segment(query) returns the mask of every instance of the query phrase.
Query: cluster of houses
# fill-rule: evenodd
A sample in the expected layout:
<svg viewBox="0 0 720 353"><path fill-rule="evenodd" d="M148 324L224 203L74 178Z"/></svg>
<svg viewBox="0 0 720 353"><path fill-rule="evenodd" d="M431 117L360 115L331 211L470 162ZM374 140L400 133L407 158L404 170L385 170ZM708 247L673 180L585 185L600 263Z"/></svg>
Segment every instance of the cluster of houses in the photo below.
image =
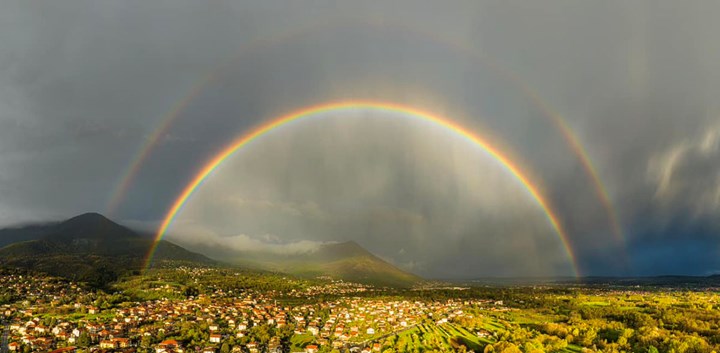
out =
<svg viewBox="0 0 720 353"><path fill-rule="evenodd" d="M24 304L23 309L26 313L32 314L33 311L37 311L39 307L49 305L56 306L76 301L78 298L87 296L89 293L80 285L71 281L65 281L50 277L36 276L31 276L19 274L2 274L0 277L0 296L8 299L15 298L20 298ZM6 305L1 307L3 311L14 310L10 306ZM3 312L7 316L13 313Z"/></svg>
<svg viewBox="0 0 720 353"><path fill-rule="evenodd" d="M262 342L254 336L253 327L265 325L277 333L281 329L303 337L303 351L313 353L324 347L371 351L380 351L379 338L409 329L425 320L433 320L440 324L463 314L462 307L476 303L451 300L441 301L402 300L397 298L357 297L352 295L374 289L370 287L344 282L329 282L324 288L314 288L315 293L338 293L337 300L312 302L293 306L278 304L275 292L246 291L241 294L218 291L208 295L201 294L185 299L164 299L141 302L103 310L93 306L89 300L61 305L60 301L70 298L83 299L86 294L77 285L49 280L38 280L0 276L0 284L5 283L25 289L27 300L0 307L7 321L10 339L9 350L17 353L38 352L71 353L79 346L84 352L165 353L220 353L222 345L232 342L232 353L283 352L281 339L277 335ZM183 328L189 326L203 329L207 339L194 345L180 340ZM314 294L294 291L289 296L310 296ZM56 310L61 307L70 307L72 311L58 314Z"/></svg>
<svg viewBox="0 0 720 353"><path fill-rule="evenodd" d="M309 286L301 290L294 289L285 295L301 298L310 296L325 295L356 295L359 293L364 293L378 291L378 288L364 284L357 283L334 279L326 276L322 276L317 279L328 281L325 284Z"/></svg>
<svg viewBox="0 0 720 353"><path fill-rule="evenodd" d="M81 321L77 323L65 321L60 322L51 327L45 325L39 317L34 317L26 321L19 317L15 317L8 325L11 341L8 346L9 351L18 352L26 350L35 351L46 351L60 347L66 352L67 348L79 345L88 345L94 341L99 349L117 351L133 351L133 342L128 338L123 337L127 332L126 326L118 321L105 324L94 322Z"/></svg>

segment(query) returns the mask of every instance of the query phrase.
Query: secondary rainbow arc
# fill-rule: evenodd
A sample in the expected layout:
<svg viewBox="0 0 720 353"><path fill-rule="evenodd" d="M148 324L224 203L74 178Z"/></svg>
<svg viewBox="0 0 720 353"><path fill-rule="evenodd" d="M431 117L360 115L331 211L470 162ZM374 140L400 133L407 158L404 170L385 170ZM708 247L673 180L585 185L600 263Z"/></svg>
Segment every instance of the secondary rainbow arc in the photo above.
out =
<svg viewBox="0 0 720 353"><path fill-rule="evenodd" d="M411 27L390 23L382 22L373 26L381 28L390 27L410 33L415 33L438 43L444 44L454 50L479 60L482 64L491 69L519 89L542 114L547 119L556 126L570 148L577 157L594 187L596 195L606 211L610 227L616 239L620 244L624 244L625 240L622 228L608 192L600 177L585 148L563 117L542 100L536 91L525 82L514 72L497 61L486 53L481 53L467 47L452 39L439 37L436 33L421 31ZM190 92L169 111L161 120L159 125L146 140L131 161L127 170L121 177L110 196L107 206L107 214L113 214L126 196L133 182L150 154L175 121L194 99L198 97L210 83L219 79L224 69L235 63L244 53L240 54L226 63L211 71L190 88ZM284 42L304 33L310 33L319 27L314 25L304 30L296 30L278 35L269 39L260 39L249 46L250 51ZM338 24L346 25L353 21L338 21Z"/></svg>
<svg viewBox="0 0 720 353"><path fill-rule="evenodd" d="M477 134L453 121L435 114L410 107L392 103L369 101L344 101L313 106L296 111L272 120L242 135L224 148L202 167L177 197L164 217L155 235L154 242L147 255L144 267L145 271L151 266L153 257L158 245L167 232L173 221L190 197L215 169L236 152L247 144L279 127L296 120L313 116L321 113L359 109L380 111L403 114L432 123L439 127L454 133L479 147L500 164L520 183L543 210L550 225L558 236L569 259L575 276L579 274L577 261L568 236L561 224L557 215L541 191L541 186L530 178L529 173L518 166L510 158Z"/></svg>

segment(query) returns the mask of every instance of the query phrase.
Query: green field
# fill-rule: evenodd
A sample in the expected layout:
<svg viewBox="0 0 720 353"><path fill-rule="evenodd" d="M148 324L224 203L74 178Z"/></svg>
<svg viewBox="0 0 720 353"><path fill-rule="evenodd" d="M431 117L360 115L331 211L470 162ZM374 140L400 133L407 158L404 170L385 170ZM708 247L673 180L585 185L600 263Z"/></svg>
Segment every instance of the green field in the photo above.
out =
<svg viewBox="0 0 720 353"><path fill-rule="evenodd" d="M291 339L290 341L291 345L291 352L304 351L305 346L314 342L314 336L307 334L303 334L305 335L294 335Z"/></svg>

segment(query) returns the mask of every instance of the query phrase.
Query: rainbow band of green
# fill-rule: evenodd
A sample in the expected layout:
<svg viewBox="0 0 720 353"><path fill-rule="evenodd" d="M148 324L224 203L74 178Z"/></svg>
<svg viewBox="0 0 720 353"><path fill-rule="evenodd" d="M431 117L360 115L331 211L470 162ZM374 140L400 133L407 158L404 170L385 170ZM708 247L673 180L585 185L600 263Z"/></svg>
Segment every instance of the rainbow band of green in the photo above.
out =
<svg viewBox="0 0 720 353"><path fill-rule="evenodd" d="M161 122L160 124L146 140L147 142L141 146L131 163L126 172L122 177L112 193L106 207L107 214L111 216L115 213L123 198L127 193L134 179L140 170L150 153L166 134L176 119L187 107L205 88L205 84L201 85L195 85L189 95L175 105L172 109ZM203 82L210 81L215 75L210 75Z"/></svg>
<svg viewBox="0 0 720 353"><path fill-rule="evenodd" d="M390 103L367 101L344 101L309 107L277 118L241 136L225 148L208 162L183 190L180 195L173 203L170 209L165 216L156 234L154 243L149 251L144 268L148 269L158 245L179 212L190 197L214 170L237 151L254 140L285 124L321 113L345 111L355 109L373 110L387 112L405 114L434 124L438 127L442 128L462 137L478 146L497 161L521 183L543 210L551 226L557 234L572 265L574 275L578 276L578 265L567 235L560 223L556 214L542 193L539 185L531 181L527 173L515 164L506 156L479 136L471 131L448 119L409 107Z"/></svg>

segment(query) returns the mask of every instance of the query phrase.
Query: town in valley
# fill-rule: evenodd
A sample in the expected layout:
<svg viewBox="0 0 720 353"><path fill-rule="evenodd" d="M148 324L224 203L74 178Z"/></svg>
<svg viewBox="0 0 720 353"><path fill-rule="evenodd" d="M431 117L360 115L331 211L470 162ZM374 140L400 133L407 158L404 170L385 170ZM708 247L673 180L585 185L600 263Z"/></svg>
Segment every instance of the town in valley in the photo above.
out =
<svg viewBox="0 0 720 353"><path fill-rule="evenodd" d="M66 279L17 271L3 271L0 281L5 352L142 352L166 353L341 352L620 352L626 351L711 352L717 349L720 336L720 297L713 287L689 287L669 291L653 285L627 287L615 285L552 285L474 286L428 283L414 288L391 289L324 278L309 280L291 278L278 274L263 274L219 268L181 266L173 269L154 269L145 274L128 278L111 289L99 290Z"/></svg>

